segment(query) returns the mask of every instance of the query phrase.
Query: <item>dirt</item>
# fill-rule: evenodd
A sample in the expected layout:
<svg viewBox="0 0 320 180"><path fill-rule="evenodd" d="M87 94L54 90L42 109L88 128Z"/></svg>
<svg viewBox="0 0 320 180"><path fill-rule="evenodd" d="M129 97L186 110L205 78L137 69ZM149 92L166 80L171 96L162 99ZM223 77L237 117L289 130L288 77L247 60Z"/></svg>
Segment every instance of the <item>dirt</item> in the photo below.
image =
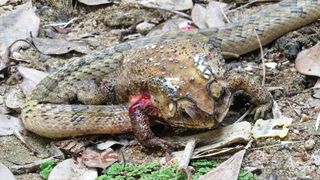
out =
<svg viewBox="0 0 320 180"><path fill-rule="evenodd" d="M319 132L315 132L315 120L320 110L320 100L312 98L312 92L311 87L315 84L316 78L302 75L295 70L293 60L299 52L312 46L320 39L320 21L311 25L285 35L269 45L263 48L266 63L271 62L277 63L276 69L267 68L266 75L266 87L273 87L272 93L283 114L294 119L286 138L282 139L276 138L271 138L254 141L252 147L244 158L243 167L256 167L260 170L255 173L256 178L265 179L275 175L280 179L319 179L320 169L314 162L314 158L320 150L320 144L318 140ZM87 42L92 51L98 51L120 41L126 36L136 34L135 27L139 22L147 21L157 25L171 18L174 14L160 10L148 9L135 5L119 4L90 7L79 4L73 11L71 1L35 1L35 5L39 10L42 26L40 36L44 37L74 39L87 35L83 40ZM51 140L41 138L28 132L27 137L28 142L39 152L36 156L14 136L0 137L0 162L9 167L33 162L51 156L46 148ZM75 57L83 55L78 53L70 53L64 56L48 56L40 54L30 48L19 52L28 63L19 62L21 65L45 71L51 71L70 61L70 57ZM140 146L134 145L124 150L127 161L136 162L157 161L161 153L146 151ZM4 97L11 85L20 84L22 79L16 71L12 69L10 78L16 79L9 83L8 78L0 87L0 107L1 113L8 113L19 116L19 112L8 109L5 105ZM259 51L247 54L236 60L229 60L226 66L230 68L239 66L244 67L250 66L261 67L261 60ZM72 32L65 34L56 33L53 29L42 25L61 21L67 21L74 17L78 17L71 25ZM239 117L246 109L236 103L233 107L228 118ZM23 173L17 179L39 179L39 175L34 173ZM250 72L261 78L263 73L260 67ZM262 7L256 9L252 8L238 14L249 14L256 11ZM305 144L312 141L316 142L311 148ZM253 123L251 116L245 119ZM303 115L306 121L300 122ZM286 144L280 142L292 142ZM237 12L233 16L237 16Z"/></svg>

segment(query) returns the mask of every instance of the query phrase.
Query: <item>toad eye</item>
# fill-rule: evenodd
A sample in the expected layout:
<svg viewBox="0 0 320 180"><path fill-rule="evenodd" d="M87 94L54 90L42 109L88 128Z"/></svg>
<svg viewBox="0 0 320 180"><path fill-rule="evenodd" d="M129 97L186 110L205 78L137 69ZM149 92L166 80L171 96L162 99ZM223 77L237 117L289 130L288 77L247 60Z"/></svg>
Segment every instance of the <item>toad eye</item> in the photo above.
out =
<svg viewBox="0 0 320 180"><path fill-rule="evenodd" d="M182 117L188 119L186 118L190 118L189 114L184 110L183 111L182 109L181 114Z"/></svg>

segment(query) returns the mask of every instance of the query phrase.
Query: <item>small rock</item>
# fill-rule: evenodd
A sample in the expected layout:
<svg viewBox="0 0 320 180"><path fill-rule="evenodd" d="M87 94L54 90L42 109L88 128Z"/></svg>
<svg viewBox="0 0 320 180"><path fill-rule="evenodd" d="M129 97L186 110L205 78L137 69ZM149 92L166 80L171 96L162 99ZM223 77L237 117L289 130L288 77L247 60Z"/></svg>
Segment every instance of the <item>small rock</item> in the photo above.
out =
<svg viewBox="0 0 320 180"><path fill-rule="evenodd" d="M314 163L316 166L320 166L320 153L318 152L314 154Z"/></svg>
<svg viewBox="0 0 320 180"><path fill-rule="evenodd" d="M308 115L304 114L302 114L300 121L301 122L306 122L310 120L310 117Z"/></svg>
<svg viewBox="0 0 320 180"><path fill-rule="evenodd" d="M145 35L150 32L153 27L155 27L155 25L151 23L145 22L145 21L141 23L136 26L136 28L137 32L143 35Z"/></svg>
<svg viewBox="0 0 320 180"><path fill-rule="evenodd" d="M269 62L265 63L265 66L270 69L275 69L277 67L277 63L273 62Z"/></svg>
<svg viewBox="0 0 320 180"><path fill-rule="evenodd" d="M12 55L12 57L16 60L23 60L24 58L21 54L17 52L13 52Z"/></svg>
<svg viewBox="0 0 320 180"><path fill-rule="evenodd" d="M312 150L314 148L315 142L313 139L310 139L306 141L304 145L304 147L308 152L308 150Z"/></svg>
<svg viewBox="0 0 320 180"><path fill-rule="evenodd" d="M293 133L298 135L299 134L300 134L299 130L295 129L294 128Z"/></svg>

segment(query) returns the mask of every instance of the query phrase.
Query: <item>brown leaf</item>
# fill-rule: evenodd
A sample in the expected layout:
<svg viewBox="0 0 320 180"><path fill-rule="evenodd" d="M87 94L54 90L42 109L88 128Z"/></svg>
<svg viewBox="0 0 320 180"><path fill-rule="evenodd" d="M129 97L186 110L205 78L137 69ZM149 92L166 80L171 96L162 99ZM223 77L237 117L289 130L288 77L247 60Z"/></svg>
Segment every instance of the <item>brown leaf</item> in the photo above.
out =
<svg viewBox="0 0 320 180"><path fill-rule="evenodd" d="M229 180L237 180L238 178L239 173L240 169L244 154L245 154L246 150L241 150L241 151L235 154L227 160L221 164L216 168L212 170L206 174L200 177L199 180L205 180L209 179L222 180L228 179Z"/></svg>
<svg viewBox="0 0 320 180"><path fill-rule="evenodd" d="M19 39L25 39L30 36L30 32L33 36L37 36L39 30L40 20L36 15L34 12L31 1L28 1L28 2L24 4L19 6L14 10L3 16L0 16L0 54L3 54L4 50L16 40ZM15 49L23 46L27 43L21 42L14 44L16 45L12 48Z"/></svg>
<svg viewBox="0 0 320 180"><path fill-rule="evenodd" d="M96 167L103 168L103 169L109 166L115 162L118 161L118 154L115 152L110 148L107 149L100 153L90 148L87 148L82 154L82 160L87 167Z"/></svg>
<svg viewBox="0 0 320 180"><path fill-rule="evenodd" d="M320 77L320 43L319 43L307 50L305 50L299 53L295 61L295 67L297 70L299 72L303 74L308 75Z"/></svg>
<svg viewBox="0 0 320 180"><path fill-rule="evenodd" d="M72 51L76 51L81 53L85 53L89 52L89 50L86 44L78 42L73 42L62 39L58 39L40 38L33 38L32 40L37 49L44 54L51 55L56 55L65 54Z"/></svg>
<svg viewBox="0 0 320 180"><path fill-rule="evenodd" d="M82 141L78 141L74 139L72 139L68 140L56 141L54 143L58 148L63 150L63 151L71 153L75 155L78 154L85 149L85 143Z"/></svg>

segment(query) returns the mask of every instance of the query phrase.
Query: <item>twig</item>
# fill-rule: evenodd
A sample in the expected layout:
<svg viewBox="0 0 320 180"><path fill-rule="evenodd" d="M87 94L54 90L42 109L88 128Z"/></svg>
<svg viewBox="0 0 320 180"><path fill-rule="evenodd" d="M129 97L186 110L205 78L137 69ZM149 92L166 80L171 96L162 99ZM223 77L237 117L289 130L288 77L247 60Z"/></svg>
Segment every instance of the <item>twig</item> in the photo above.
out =
<svg viewBox="0 0 320 180"><path fill-rule="evenodd" d="M265 146L253 148L249 149L253 151L254 150L258 150L268 148L276 147L281 146L285 144L290 144L299 143L303 143L306 141L291 141L293 142L288 142L277 144L276 144Z"/></svg>
<svg viewBox="0 0 320 180"><path fill-rule="evenodd" d="M190 139L187 143L185 147L185 149L182 156L181 157L179 165L179 172L185 172L187 170L188 166L193 154L195 148L196 142L196 140L194 139Z"/></svg>
<svg viewBox="0 0 320 180"><path fill-rule="evenodd" d="M231 23L231 21L229 19L221 6L219 6L221 12L227 22L227 23Z"/></svg>
<svg viewBox="0 0 320 180"><path fill-rule="evenodd" d="M182 17L184 17L190 20L192 19L191 16L185 13L171 9L169 9L157 6L157 5L152 6L148 6L141 3L138 3L144 7L158 9L167 11L178 15Z"/></svg>
<svg viewBox="0 0 320 180"><path fill-rule="evenodd" d="M15 165L10 167L10 169L13 173L17 174L21 174L31 172L37 171L42 163L46 162L50 160L52 160L56 162L60 161L59 160L54 158L55 157L50 157L50 158L39 160L32 163L30 163L22 165Z"/></svg>
<svg viewBox="0 0 320 180"><path fill-rule="evenodd" d="M62 26L63 29L70 25L71 23L78 19L79 18L74 18L68 21L69 22L59 23L54 23L45 25L42 27L51 27L58 26Z"/></svg>
<svg viewBox="0 0 320 180"><path fill-rule="evenodd" d="M273 101L273 105L272 110L273 118L275 119L279 119L283 116L278 104L277 103L274 99Z"/></svg>
<svg viewBox="0 0 320 180"><path fill-rule="evenodd" d="M238 8L233 9L227 12L227 14L231 13L238 10L254 4L256 3L260 3L273 2L277 2L280 0L256 0L249 2L243 5L238 7Z"/></svg>
<svg viewBox="0 0 320 180"><path fill-rule="evenodd" d="M253 110L253 106L250 106L250 107L242 116L237 119L234 123L237 123L241 121Z"/></svg>
<svg viewBox="0 0 320 180"><path fill-rule="evenodd" d="M320 112L317 117L315 126L317 126L315 128L317 133L318 130L320 125Z"/></svg>
<svg viewBox="0 0 320 180"><path fill-rule="evenodd" d="M255 28L254 27L254 31L258 41L260 49L261 55L262 66L263 74L262 84L261 84L263 88L265 86L266 76L266 71L264 58L264 54L261 42L259 37L257 33Z"/></svg>
<svg viewBox="0 0 320 180"><path fill-rule="evenodd" d="M250 140L244 148L245 150L249 150L247 149L251 148L253 140Z"/></svg>
<svg viewBox="0 0 320 180"><path fill-rule="evenodd" d="M301 116L301 112L300 114L296 109L297 108L294 108L290 102L291 101L286 100L285 102L289 105L290 109L295 110L293 111L297 114L296 115L300 117ZM302 110L302 112L303 112L303 111Z"/></svg>
<svg viewBox="0 0 320 180"><path fill-rule="evenodd" d="M26 142L25 138L21 135L19 131L15 130L14 133L15 136L29 149L33 154L34 155L36 155L40 153L31 145Z"/></svg>

